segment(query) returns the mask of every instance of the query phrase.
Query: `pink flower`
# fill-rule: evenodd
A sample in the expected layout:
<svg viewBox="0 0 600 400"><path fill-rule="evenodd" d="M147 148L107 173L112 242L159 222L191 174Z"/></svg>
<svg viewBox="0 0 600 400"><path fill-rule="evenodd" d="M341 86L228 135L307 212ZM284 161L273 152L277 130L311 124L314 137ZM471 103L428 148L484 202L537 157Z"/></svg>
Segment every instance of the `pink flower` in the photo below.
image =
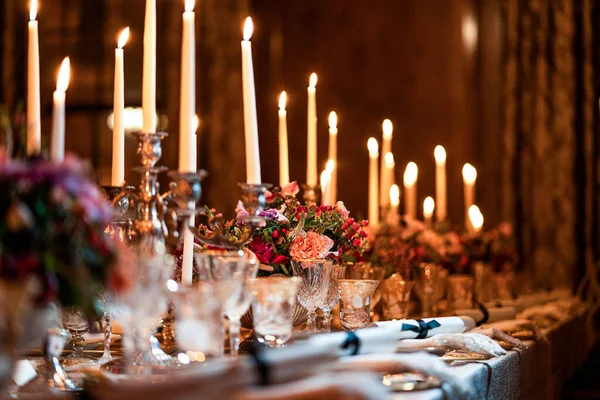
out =
<svg viewBox="0 0 600 400"><path fill-rule="evenodd" d="M343 217L344 218L348 218L349 214L350 214L349 212L342 201L338 201L336 205L337 210L340 212Z"/></svg>
<svg viewBox="0 0 600 400"><path fill-rule="evenodd" d="M260 236L254 236L251 242L246 246L250 251L255 254L261 264L270 264L274 255L272 246L268 243L263 240Z"/></svg>
<svg viewBox="0 0 600 400"><path fill-rule="evenodd" d="M334 244L333 240L326 236L310 231L304 236L298 236L292 243L290 247L290 254L292 258L296 260L319 259L324 259L329 253Z"/></svg>
<svg viewBox="0 0 600 400"><path fill-rule="evenodd" d="M237 206L235 210L236 214L236 220L239 221L247 217L249 217L250 214L246 211L242 201L238 201Z"/></svg>
<svg viewBox="0 0 600 400"><path fill-rule="evenodd" d="M298 194L299 190L298 183L295 181L289 183L282 188L281 193L285 196L295 196Z"/></svg>

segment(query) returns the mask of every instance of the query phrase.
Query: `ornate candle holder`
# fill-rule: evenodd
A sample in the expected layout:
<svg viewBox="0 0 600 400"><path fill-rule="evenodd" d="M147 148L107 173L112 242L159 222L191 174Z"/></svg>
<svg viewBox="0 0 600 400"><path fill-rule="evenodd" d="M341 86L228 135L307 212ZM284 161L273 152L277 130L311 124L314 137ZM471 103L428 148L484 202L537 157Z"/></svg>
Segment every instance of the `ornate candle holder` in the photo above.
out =
<svg viewBox="0 0 600 400"><path fill-rule="evenodd" d="M316 185L315 186L306 184L302 184L301 186L303 190L303 199L306 203L308 205L313 205L318 203L319 201L321 189L320 186Z"/></svg>

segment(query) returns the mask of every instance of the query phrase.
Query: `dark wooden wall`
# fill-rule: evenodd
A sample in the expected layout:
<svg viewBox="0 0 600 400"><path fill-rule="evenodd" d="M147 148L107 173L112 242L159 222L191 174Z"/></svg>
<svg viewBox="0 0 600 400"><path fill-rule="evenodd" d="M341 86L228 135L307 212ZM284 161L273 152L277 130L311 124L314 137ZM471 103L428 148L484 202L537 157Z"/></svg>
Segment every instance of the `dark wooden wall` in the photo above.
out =
<svg viewBox="0 0 600 400"><path fill-rule="evenodd" d="M309 73L318 72L319 162L325 165L327 144L327 114L334 109L339 115L340 198L357 214L367 213L367 137L381 137L381 120L389 117L395 125L393 148L397 164L396 179L400 182L407 161L419 163L419 201L434 193L433 147L442 143L448 151L449 215L454 221L461 222L463 210L461 167L466 161L475 164L480 174L476 196L490 225L501 220L499 198L499 90L501 51L500 25L501 15L496 0L481 2L466 0L327 0L281 1L273 0L197 0L198 73L198 107L202 122L199 143L199 165L212 173L206 183L206 200L212 206L232 210L237 191L234 184L244 178L243 131L241 113L240 42L242 21L249 12L255 20L256 30L253 39L258 102L260 140L264 181L278 183L277 128L277 97L282 88L288 92L291 178L303 182L305 178L306 130L306 89ZM103 184L110 180L111 135L105 120L112 108L112 83L114 48L118 30L129 24L133 33L126 47L126 105L140 105L143 19L144 0L44 0L39 13L41 35L43 132L49 134L51 97L60 60L69 53L74 71L67 97L67 150L91 159ZM182 1L158 0L158 110L167 117L169 137L165 142L164 165L177 166L179 70ZM7 28L20 48L14 59L3 61L3 72L15 65L24 68L25 30L28 7L17 0L5 0L5 11L14 16L14 26ZM478 45L470 51L466 48L462 32L463 22L469 14L480 24ZM24 73L18 74L18 86L4 89L3 99L10 101L23 94ZM128 138L126 168L135 165L134 140ZM138 177L128 172L127 179L136 182Z"/></svg>

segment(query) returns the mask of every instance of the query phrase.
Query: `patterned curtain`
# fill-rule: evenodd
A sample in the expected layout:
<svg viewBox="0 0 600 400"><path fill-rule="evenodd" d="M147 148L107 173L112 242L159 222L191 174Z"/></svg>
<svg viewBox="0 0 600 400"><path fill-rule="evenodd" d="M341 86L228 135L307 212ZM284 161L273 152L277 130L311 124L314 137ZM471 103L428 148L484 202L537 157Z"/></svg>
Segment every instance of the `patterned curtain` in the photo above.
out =
<svg viewBox="0 0 600 400"><path fill-rule="evenodd" d="M598 221L596 164L598 159L598 149L594 142L598 109L594 85L594 68L592 22L592 0L503 0L505 29L503 107L503 214L506 219L513 222L517 229L522 267L532 271L538 284L549 287L575 283L581 276L586 264L591 264L597 256L594 249L597 245L596 233Z"/></svg>

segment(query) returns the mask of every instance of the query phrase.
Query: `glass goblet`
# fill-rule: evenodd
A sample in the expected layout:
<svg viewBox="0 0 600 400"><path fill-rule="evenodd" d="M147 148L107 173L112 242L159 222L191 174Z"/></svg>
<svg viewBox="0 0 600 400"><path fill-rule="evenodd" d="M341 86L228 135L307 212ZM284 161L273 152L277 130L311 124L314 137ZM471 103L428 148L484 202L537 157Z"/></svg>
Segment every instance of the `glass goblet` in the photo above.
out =
<svg viewBox="0 0 600 400"><path fill-rule="evenodd" d="M199 274L201 279L214 285L219 298L223 306L223 311L229 320L230 350L232 355L238 355L240 340L241 317L249 308L251 296L247 286L247 280L255 277L258 269L258 262L249 261L245 253L240 251L206 251L195 254L199 268Z"/></svg>
<svg viewBox="0 0 600 400"><path fill-rule="evenodd" d="M281 347L292 337L293 319L294 309L296 302L296 296L301 280L299 277L284 278L274 277L260 278L250 280L249 285L253 296L252 305L254 331L259 342L267 344L270 347Z"/></svg>
<svg viewBox="0 0 600 400"><path fill-rule="evenodd" d="M335 280L343 278L346 271L346 265L333 265L330 269L330 282L329 282L326 294L323 299L323 302L318 306L323 312L323 323L322 330L325 332L331 332L331 311L338 302L339 296L337 288L335 286Z"/></svg>
<svg viewBox="0 0 600 400"><path fill-rule="evenodd" d="M450 307L455 310L458 309L469 309L473 307L474 287L473 279L470 275L464 274L455 274L448 277L448 298L450 303Z"/></svg>
<svg viewBox="0 0 600 400"><path fill-rule="evenodd" d="M379 281L375 280L361 280L339 279L335 283L339 293L340 311L340 321L343 328L347 331L354 331L358 329L364 328L370 323L370 309L372 298Z"/></svg>
<svg viewBox="0 0 600 400"><path fill-rule="evenodd" d="M74 308L66 308L62 310L62 321L64 328L72 335L72 345L73 349L71 354L65 357L63 361L67 366L71 366L79 364L95 362L95 359L84 353L85 343L86 343L84 334L89 331L90 323L81 310Z"/></svg>
<svg viewBox="0 0 600 400"><path fill-rule="evenodd" d="M385 278L386 270L382 267L373 267L371 262L358 262L347 269L346 278L351 279L373 280L377 280L381 282ZM373 296L371 306L371 315L373 318L374 310L380 301L382 293L381 292L381 286L378 286Z"/></svg>
<svg viewBox="0 0 600 400"><path fill-rule="evenodd" d="M422 317L432 317L434 313L434 309L438 301L441 300L445 292L445 287L447 275L447 270L437 265L429 263L422 263L417 268L417 279L415 287L415 292L421 301L422 311Z"/></svg>
<svg viewBox="0 0 600 400"><path fill-rule="evenodd" d="M381 282L381 287L377 288L382 292L383 316L384 320L401 319L405 319L408 317L409 309L409 304L410 294L415 282L405 280L400 276L394 274L387 279Z"/></svg>
<svg viewBox="0 0 600 400"><path fill-rule="evenodd" d="M300 304L306 308L308 312L307 326L306 328L307 332L316 332L316 310L323 302L323 298L327 293L330 277L329 270L332 265L332 260L316 259L308 259L306 260L291 260L293 274L301 278L302 282L299 287L297 297Z"/></svg>
<svg viewBox="0 0 600 400"><path fill-rule="evenodd" d="M96 364L102 365L114 361L110 351L111 344L112 328L112 317L109 309L108 300L108 293L101 293L100 298L103 308L103 314L101 318L102 328L104 337L103 344L104 349L103 354L100 359L96 360Z"/></svg>

